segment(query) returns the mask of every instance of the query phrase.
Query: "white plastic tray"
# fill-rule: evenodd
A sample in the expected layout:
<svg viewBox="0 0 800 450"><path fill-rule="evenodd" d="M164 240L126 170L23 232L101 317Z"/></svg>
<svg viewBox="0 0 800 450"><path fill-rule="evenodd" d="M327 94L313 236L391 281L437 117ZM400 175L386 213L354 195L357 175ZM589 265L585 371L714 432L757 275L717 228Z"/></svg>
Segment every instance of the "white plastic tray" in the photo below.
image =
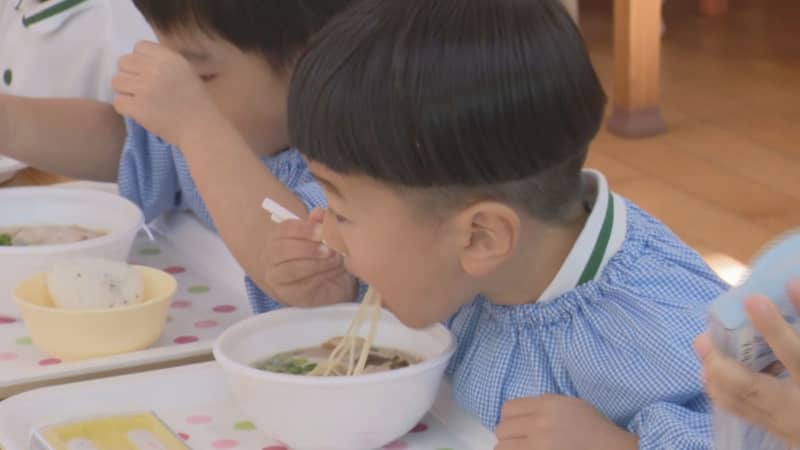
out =
<svg viewBox="0 0 800 450"><path fill-rule="evenodd" d="M243 271L228 252L220 239L189 214L179 213L159 221L154 227L155 241L151 241L145 233L141 233L135 244L130 262L165 269L174 273L180 285L170 313L170 318L160 339L152 348L127 354L70 363L63 363L40 352L32 344L13 304L5 309L0 305L0 398L19 392L28 386L45 382L55 384L74 377L87 377L105 372L184 360L210 354L215 339L226 328L251 314L250 306L243 287Z"/></svg>
<svg viewBox="0 0 800 450"><path fill-rule="evenodd" d="M145 410L153 411L158 415L195 450L239 449L244 450L285 450L280 444L258 432L254 425L239 413L228 393L221 368L213 362L41 389L18 395L0 403L0 446L5 450L26 450L31 430L45 424L96 415ZM491 450L496 442L493 434L454 406L449 389L445 384L432 411L413 432L385 448L389 450Z"/></svg>

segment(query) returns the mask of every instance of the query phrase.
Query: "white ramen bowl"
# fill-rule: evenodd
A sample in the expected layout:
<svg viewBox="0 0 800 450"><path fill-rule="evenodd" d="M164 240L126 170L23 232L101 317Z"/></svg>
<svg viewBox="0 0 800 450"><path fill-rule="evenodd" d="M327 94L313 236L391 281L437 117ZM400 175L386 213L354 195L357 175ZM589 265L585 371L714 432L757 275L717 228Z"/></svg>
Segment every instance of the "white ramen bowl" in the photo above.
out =
<svg viewBox="0 0 800 450"><path fill-rule="evenodd" d="M13 290L18 283L34 274L50 270L56 262L75 257L96 257L120 261L127 259L137 232L143 225L143 215L139 208L128 200L116 195L97 191L46 187L30 187L26 188L8 188L0 190L0 228L46 225L74 225L108 232L104 236L79 242L66 244L19 247L0 247L0 306L13 305Z"/></svg>
<svg viewBox="0 0 800 450"><path fill-rule="evenodd" d="M219 337L214 348L214 356L224 369L229 388L244 416L254 422L260 431L293 449L306 450L368 450L380 448L409 432L433 406L444 372L455 347L455 339L448 329L441 325L421 330L409 329L388 311L382 312L374 345L397 349L423 359L420 363L393 371L350 377L313 377L266 372L253 368L253 364L279 353L316 346L331 337L342 336L360 308L356 303L312 309L282 309L250 318L231 327Z"/></svg>
<svg viewBox="0 0 800 450"><path fill-rule="evenodd" d="M0 184L4 183L12 179L16 174L18 172L26 168L27 166L15 160L6 157L0 156Z"/></svg>

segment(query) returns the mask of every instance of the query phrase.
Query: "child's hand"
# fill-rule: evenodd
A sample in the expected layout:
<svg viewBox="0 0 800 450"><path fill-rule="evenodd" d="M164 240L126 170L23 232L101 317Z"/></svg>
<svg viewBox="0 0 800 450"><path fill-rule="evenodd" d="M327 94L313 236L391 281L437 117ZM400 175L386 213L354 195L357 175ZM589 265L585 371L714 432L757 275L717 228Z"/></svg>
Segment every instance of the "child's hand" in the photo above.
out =
<svg viewBox="0 0 800 450"><path fill-rule="evenodd" d="M800 358L800 337L784 319L772 302L763 297L753 297L746 301L745 307L753 325L762 335L779 360L791 376L785 380L774 377L776 371L767 369L767 373L754 373L736 361L726 357L715 349L708 335L703 335L696 340L695 348L702 362L706 389L714 403L726 410L773 433L794 448L800 446ZM800 280L796 280L788 290L796 309L800 310Z"/></svg>
<svg viewBox="0 0 800 450"><path fill-rule="evenodd" d="M586 449L601 450L605 449L614 450L637 449L638 441L636 436L618 427L588 403L576 398L554 395L543 395L538 397L523 398L506 402L503 406L501 420L496 430L498 444L495 450L565 450Z"/></svg>
<svg viewBox="0 0 800 450"><path fill-rule="evenodd" d="M357 294L357 281L345 268L342 256L323 244L319 235L325 211L317 209L311 212L308 221L290 220L277 225L273 238L269 240L262 257L264 264L264 280L268 287L268 293L281 303L297 307L318 306L353 301Z"/></svg>
<svg viewBox="0 0 800 450"><path fill-rule="evenodd" d="M133 53L120 58L118 71L112 79L112 85L117 94L114 100L114 106L120 114L132 118L146 129L173 145L180 146L182 137L191 132L224 120L201 80L184 57L157 43L143 41L137 44Z"/></svg>

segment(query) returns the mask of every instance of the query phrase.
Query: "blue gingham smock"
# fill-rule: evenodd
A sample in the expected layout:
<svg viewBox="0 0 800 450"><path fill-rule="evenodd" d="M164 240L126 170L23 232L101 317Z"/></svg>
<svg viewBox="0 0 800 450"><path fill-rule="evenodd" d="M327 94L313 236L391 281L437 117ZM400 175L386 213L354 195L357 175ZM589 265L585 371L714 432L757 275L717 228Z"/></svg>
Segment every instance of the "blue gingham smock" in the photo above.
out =
<svg viewBox="0 0 800 450"><path fill-rule="evenodd" d="M627 213L624 242L595 278L545 303L535 303L518 306L499 306L481 297L463 308L447 323L458 339L458 349L448 369L457 402L492 429L498 424L502 405L508 400L550 393L581 398L591 404L619 426L639 436L641 449L708 449L712 447L710 406L699 377L700 367L692 352L692 341L705 327L706 305L727 288L696 253L676 238L666 227L631 203L623 200Z"/></svg>
<svg viewBox="0 0 800 450"><path fill-rule="evenodd" d="M518 306L500 306L478 297L446 322L457 337L458 348L448 368L457 402L492 430L498 423L502 405L508 400L551 393L577 397L589 402L618 425L639 436L641 449L711 449L710 403L703 393L699 369L691 348L693 338L704 330L706 305L727 288L696 253L676 238L666 227L628 201L622 201L626 213L624 241L595 278L550 300ZM122 158L119 178L120 192L143 208L148 221L173 208L189 209L210 227L214 225L193 183L186 162L178 150L151 135L132 121L128 121L129 132ZM261 158L267 167L310 208L325 205L324 195L296 150L289 150L270 158ZM282 306L259 291L250 280L246 281L254 312L264 312Z"/></svg>
<svg viewBox="0 0 800 450"><path fill-rule="evenodd" d="M148 223L163 213L176 209L192 211L208 228L215 229L212 219L194 183L187 163L180 150L155 136L130 119L126 119L127 136L122 153L118 177L119 190L122 195L137 204L143 211ZM299 197L309 210L326 205L324 194L296 149L290 149L274 155L260 157L265 167L289 189ZM261 291L250 279L246 278L246 287L254 312L263 312L281 306ZM225 157L224 149L220 149L220 159Z"/></svg>

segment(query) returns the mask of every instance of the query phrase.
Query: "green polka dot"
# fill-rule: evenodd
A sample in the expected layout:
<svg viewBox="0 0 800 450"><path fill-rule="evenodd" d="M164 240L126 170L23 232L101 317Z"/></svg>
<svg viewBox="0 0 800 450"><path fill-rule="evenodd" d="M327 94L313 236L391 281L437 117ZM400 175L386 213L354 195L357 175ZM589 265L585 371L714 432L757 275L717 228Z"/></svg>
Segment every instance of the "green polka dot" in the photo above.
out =
<svg viewBox="0 0 800 450"><path fill-rule="evenodd" d="M162 251L158 248L144 248L139 251L140 256L141 255L148 256L159 255Z"/></svg>
<svg viewBox="0 0 800 450"><path fill-rule="evenodd" d="M251 431L256 429L256 427L252 422L248 421L240 421L242 422L237 422L234 426L235 430L246 431Z"/></svg>
<svg viewBox="0 0 800 450"><path fill-rule="evenodd" d="M6 69L3 74L3 80L6 85L6 86L10 86L13 80L13 74L11 70L10 69Z"/></svg>
<svg viewBox="0 0 800 450"><path fill-rule="evenodd" d="M30 345L32 344L32 340L31 338L26 336L27 337L22 337L16 340L16 344L21 346Z"/></svg>
<svg viewBox="0 0 800 450"><path fill-rule="evenodd" d="M210 291L210 288L207 286L198 285L200 286L193 286L189 288L188 287L188 292L192 294L201 294L206 293Z"/></svg>

